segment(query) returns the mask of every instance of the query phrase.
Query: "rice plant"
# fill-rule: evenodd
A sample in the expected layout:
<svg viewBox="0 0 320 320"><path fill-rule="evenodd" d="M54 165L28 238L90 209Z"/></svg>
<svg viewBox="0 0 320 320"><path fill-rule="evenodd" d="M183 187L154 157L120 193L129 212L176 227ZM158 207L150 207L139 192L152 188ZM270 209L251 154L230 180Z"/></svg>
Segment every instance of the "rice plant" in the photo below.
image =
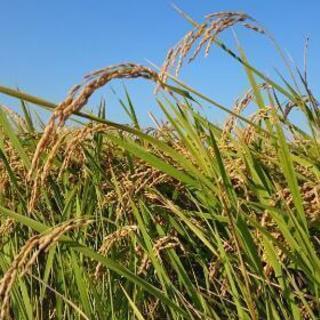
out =
<svg viewBox="0 0 320 320"><path fill-rule="evenodd" d="M0 92L21 101L21 114L3 105L0 109L0 319L282 319L320 319L320 229L320 151L319 136L320 122L319 103L311 91L306 75L297 68L291 68L273 38L251 16L236 12L221 12L208 15L200 24L181 11L181 15L190 22L191 30L169 53L161 69L130 63L110 66L91 73L79 84L73 87L59 105L14 89L1 86ZM184 63L199 58L202 51L208 55L212 46L217 47L243 66L251 87L236 100L232 109L224 106L178 79L179 71ZM103 101L96 115L81 111L96 90L116 79L130 79L141 78L155 82L155 98L166 119L154 119L155 127L143 129L139 123L134 106L127 91L120 104L131 118L131 125L115 123L106 118ZM288 68L289 78L271 79L250 63L239 43L236 51L227 47L221 37L231 27L242 27L268 38L279 52ZM226 122L220 126L208 120L200 111L203 104L226 111ZM30 104L52 111L52 115L43 128ZM308 126L298 126L291 119L292 109L297 109ZM82 126L66 125L66 121L74 118L86 120ZM243 115L249 106L255 110L251 116Z"/></svg>

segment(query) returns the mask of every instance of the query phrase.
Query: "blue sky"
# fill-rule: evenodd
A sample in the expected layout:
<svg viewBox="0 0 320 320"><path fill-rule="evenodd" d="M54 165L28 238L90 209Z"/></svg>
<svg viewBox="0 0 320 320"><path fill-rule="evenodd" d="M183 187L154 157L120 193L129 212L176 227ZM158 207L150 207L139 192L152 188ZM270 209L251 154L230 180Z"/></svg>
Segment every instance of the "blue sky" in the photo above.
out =
<svg viewBox="0 0 320 320"><path fill-rule="evenodd" d="M171 8L171 1L161 0L126 0L108 1L63 0L49 1L1 0L0 5L0 37L1 41L0 60L0 85L16 87L55 102L62 101L70 87L81 80L83 75L91 71L111 64L130 61L147 64L146 59L160 65L164 58L168 49L178 41L191 27ZM199 21L208 13L223 10L244 11L259 20L270 32L274 34L284 50L302 67L304 38L310 35L309 66L309 77L317 94L320 77L320 41L319 22L320 0L301 1L297 0L288 1L228 0L220 1L204 0L190 1L174 0L176 4ZM248 83L240 66L229 57L225 55L215 47L207 59L201 58L194 64L186 66L181 74L181 79L218 101L229 107L237 96L241 95L248 87ZM273 68L283 70L283 65L275 51L266 39L238 28L236 31L252 63L269 75L274 76ZM141 80L126 82L140 117L148 125L147 111L159 114L152 92L152 86ZM100 90L89 105L95 105L102 96L106 98L109 115L112 119L121 122L127 122L112 94L109 86ZM207 109L210 118L219 121L225 116L215 109ZM1 95L0 101L16 108L17 104ZM230 46L234 46L230 32L222 37ZM113 84L121 96L121 86Z"/></svg>

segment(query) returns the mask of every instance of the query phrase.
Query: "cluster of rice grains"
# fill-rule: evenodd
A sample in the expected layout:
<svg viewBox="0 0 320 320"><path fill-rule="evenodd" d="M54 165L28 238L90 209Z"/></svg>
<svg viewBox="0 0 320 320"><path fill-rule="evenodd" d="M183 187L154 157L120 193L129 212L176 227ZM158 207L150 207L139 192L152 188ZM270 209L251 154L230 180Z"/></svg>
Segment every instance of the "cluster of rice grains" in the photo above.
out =
<svg viewBox="0 0 320 320"><path fill-rule="evenodd" d="M185 37L173 48L169 50L164 64L160 72L160 77L163 82L166 82L168 78L168 72L174 67L176 75L178 75L185 59L190 55L188 59L189 63L196 58L203 48L205 49L205 55L207 56L211 47L220 33L231 27L232 27L238 24L243 26L256 32L264 34L265 32L263 28L257 24L257 23L253 18L246 14L239 12L219 12L207 15L203 23L199 24L192 22L195 24L195 28L185 35ZM190 51L195 48L193 52Z"/></svg>
<svg viewBox="0 0 320 320"><path fill-rule="evenodd" d="M15 257L13 262L0 281L0 319L6 319L9 315L9 309L10 293L15 281L17 277L21 277L27 273L35 262L41 253L47 251L56 244L59 239L68 231L83 227L89 224L90 220L77 219L79 220L71 220L56 227L43 234L36 235L30 238L20 250L20 251Z"/></svg>
<svg viewBox="0 0 320 320"><path fill-rule="evenodd" d="M102 255L107 255L109 251L115 243L127 237L132 233L133 233L137 232L138 228L136 225L131 225L129 226L125 226L115 231L107 236L103 239L101 247L99 249L99 253L104 254ZM98 263L96 267L95 274L96 279L98 279L102 272L102 267L101 263Z"/></svg>
<svg viewBox="0 0 320 320"><path fill-rule="evenodd" d="M34 183L33 191L29 205L29 211L33 209L39 192L41 176L44 181L46 174L50 166L50 163L54 157L61 143L62 138L57 138L57 129L63 127L65 123L71 115L79 111L88 101L95 91L114 79L125 79L142 78L153 81L160 86L162 86L161 82L157 73L149 68L137 64L127 63L107 67L103 69L95 71L85 76L83 83L77 85L72 89L67 97L54 111L37 146L33 157L32 164L28 177L30 180L33 179ZM46 163L43 167L39 166L39 162L42 154L50 148L50 152Z"/></svg>

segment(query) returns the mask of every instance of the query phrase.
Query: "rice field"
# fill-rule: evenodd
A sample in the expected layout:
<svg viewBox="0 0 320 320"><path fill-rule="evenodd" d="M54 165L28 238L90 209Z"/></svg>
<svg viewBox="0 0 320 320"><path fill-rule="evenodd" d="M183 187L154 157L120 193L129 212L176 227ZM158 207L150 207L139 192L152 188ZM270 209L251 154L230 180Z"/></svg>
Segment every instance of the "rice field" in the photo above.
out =
<svg viewBox="0 0 320 320"><path fill-rule="evenodd" d="M170 50L161 68L130 63L109 66L87 74L81 82L68 91L65 100L57 105L42 98L0 85L0 93L19 99L22 112L16 113L8 106L0 106L0 319L140 319L320 319L320 313L320 118L319 103L311 92L306 71L290 65L274 40L258 22L244 13L232 12L212 13L198 23L180 10L180 15L190 23L190 31ZM224 106L180 80L179 71L185 64L209 55L211 48L222 50L236 63L242 65L250 84L247 91L237 98L231 107ZM134 104L127 91L119 103L132 121L130 125L112 122L107 117L103 101L95 114L83 112L83 108L98 89L117 79L131 80L139 77L155 84L155 99L166 119L155 119L153 128L143 128L136 114ZM244 28L269 39L281 56L289 77L270 78L252 65L240 45L234 50L224 45L222 34L232 28ZM216 125L201 113L202 103L227 113L224 125ZM37 116L35 107L51 111L51 117L43 122ZM307 126L299 126L292 121L291 113L294 109ZM249 107L254 111L250 116L244 115ZM82 123L73 125L74 118Z"/></svg>

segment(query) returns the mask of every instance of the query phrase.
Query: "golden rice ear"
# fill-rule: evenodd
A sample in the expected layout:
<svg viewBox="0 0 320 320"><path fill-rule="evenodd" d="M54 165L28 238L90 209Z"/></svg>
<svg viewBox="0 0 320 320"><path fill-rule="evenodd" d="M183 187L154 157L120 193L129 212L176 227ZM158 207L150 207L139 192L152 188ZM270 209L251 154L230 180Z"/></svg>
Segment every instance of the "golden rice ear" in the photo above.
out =
<svg viewBox="0 0 320 320"><path fill-rule="evenodd" d="M14 111L10 108L2 104L0 104L0 108L11 118L16 125L21 127L22 128L26 131L27 131L27 124L25 119L20 115L16 112Z"/></svg>
<svg viewBox="0 0 320 320"><path fill-rule="evenodd" d="M237 115L240 115L248 106L254 99L255 98L253 89L249 89L244 95L244 96L236 101L232 109ZM235 126L237 119L235 115L231 115L225 122L223 129L222 140L225 141L227 140L229 134L231 133ZM263 83L257 86L260 89L265 90L271 87L267 83Z"/></svg>
<svg viewBox="0 0 320 320"><path fill-rule="evenodd" d="M206 16L204 21L200 24L192 23L196 26L183 37L177 44L177 45L169 50L166 58L160 72L160 78L164 83L168 80L168 76L171 66L175 71L177 77L184 61L189 54L188 62L193 61L204 47L205 51L205 56L207 56L212 45L217 36L227 29L236 25L240 25L257 33L266 34L265 30L250 16L241 12L219 12L217 13L213 13ZM191 52L192 48L194 48L193 54Z"/></svg>
<svg viewBox="0 0 320 320"><path fill-rule="evenodd" d="M157 258L160 258L160 253L165 250L168 249L172 248L179 247L182 252L186 252L182 244L178 238L178 237L172 235L168 235L166 236L161 237L154 243L152 251ZM151 261L148 254L146 252L143 257L139 268L137 273L140 274L145 274L149 268L151 264Z"/></svg>
<svg viewBox="0 0 320 320"><path fill-rule="evenodd" d="M99 254L100 253L104 255L107 255L110 249L112 248L113 244L126 237L127 237L134 232L138 232L138 227L135 225L128 225L130 226L125 226L119 229L105 237L99 250ZM96 279L98 278L101 273L102 266L99 262L96 267L95 274Z"/></svg>
<svg viewBox="0 0 320 320"><path fill-rule="evenodd" d="M250 119L253 123L257 123L261 120L263 119L267 119L271 118L271 113L272 107L268 106L267 106L263 109L259 109ZM256 128L252 126L249 126L245 128L242 133L242 137L245 143L248 144L252 143L256 136Z"/></svg>
<svg viewBox="0 0 320 320"><path fill-rule="evenodd" d="M105 124L95 124L93 123L74 131L72 131L72 135L71 139L66 142L66 146L65 146L63 154L64 154L63 158L64 158L63 162L59 170L58 178L60 178L63 172L68 166L71 160L71 158L75 150L79 147L81 143L90 137L95 133L102 132L106 132L113 129L111 127Z"/></svg>
<svg viewBox="0 0 320 320"><path fill-rule="evenodd" d="M67 232L87 225L92 221L85 219L74 219L52 229L47 233L34 236L28 240L17 255L9 268L0 281L0 300L1 304L0 315L0 319L6 319L9 309L10 293L15 281L18 276L22 276L26 274L39 256L41 252L45 252L58 242L59 238Z"/></svg>
<svg viewBox="0 0 320 320"><path fill-rule="evenodd" d="M48 170L48 166L46 166L46 170L40 167L39 165L41 154L51 148L49 159L53 159L58 148L57 141L57 129L63 126L72 114L80 110L88 101L95 91L102 87L112 80L115 79L128 79L141 78L153 81L159 86L167 90L163 85L157 72L147 67L141 65L130 63L113 65L93 72L85 76L83 82L73 87L64 101L60 103L53 113L36 148L32 161L31 168L28 174L28 181L34 180L33 190L39 188L39 183L36 182L38 181L42 175L42 182L45 178L46 174L42 172ZM34 190L29 206L29 210L33 210L36 200L35 191Z"/></svg>
<svg viewBox="0 0 320 320"><path fill-rule="evenodd" d="M114 79L125 79L142 78L153 81L158 84L161 83L158 73L147 67L140 65L129 63L125 64L121 64L109 67L96 71L85 76L85 81L81 84L75 86L64 101L60 103L53 113L41 139L38 144L32 161L32 165L29 174L30 179L38 166L39 162L40 154L48 148L55 140L55 138L57 127L62 127L64 124L73 113L79 111L87 102L94 92Z"/></svg>

